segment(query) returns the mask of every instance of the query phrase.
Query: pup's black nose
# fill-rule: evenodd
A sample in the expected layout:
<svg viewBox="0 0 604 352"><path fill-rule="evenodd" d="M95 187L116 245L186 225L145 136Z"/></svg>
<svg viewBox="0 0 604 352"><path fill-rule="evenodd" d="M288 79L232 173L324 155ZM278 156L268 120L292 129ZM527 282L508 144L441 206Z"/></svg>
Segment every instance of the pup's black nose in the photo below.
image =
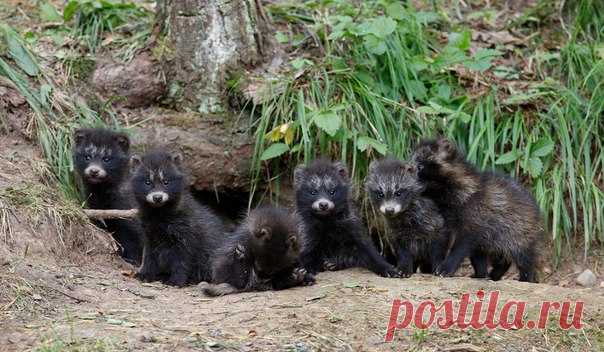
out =
<svg viewBox="0 0 604 352"><path fill-rule="evenodd" d="M93 168L89 170L90 175L93 176L98 176L100 170L95 168Z"/></svg>
<svg viewBox="0 0 604 352"><path fill-rule="evenodd" d="M394 214L395 210L394 207L386 207L385 209L385 213L388 215L390 215Z"/></svg>
<svg viewBox="0 0 604 352"><path fill-rule="evenodd" d="M161 195L153 195L153 202L156 203L161 203L163 200L163 196Z"/></svg>
<svg viewBox="0 0 604 352"><path fill-rule="evenodd" d="M328 202L322 201L323 202L319 202L319 206L320 210L324 211L327 210L328 210L329 206Z"/></svg>

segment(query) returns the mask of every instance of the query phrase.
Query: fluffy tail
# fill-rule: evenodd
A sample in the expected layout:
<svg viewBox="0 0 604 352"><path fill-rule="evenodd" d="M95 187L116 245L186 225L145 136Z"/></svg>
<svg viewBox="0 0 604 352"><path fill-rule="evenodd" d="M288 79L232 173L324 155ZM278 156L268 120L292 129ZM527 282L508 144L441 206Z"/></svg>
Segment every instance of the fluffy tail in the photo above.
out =
<svg viewBox="0 0 604 352"><path fill-rule="evenodd" d="M214 297L237 293L241 291L235 287L227 283L216 284L212 284L205 282L201 282L198 286L204 295Z"/></svg>

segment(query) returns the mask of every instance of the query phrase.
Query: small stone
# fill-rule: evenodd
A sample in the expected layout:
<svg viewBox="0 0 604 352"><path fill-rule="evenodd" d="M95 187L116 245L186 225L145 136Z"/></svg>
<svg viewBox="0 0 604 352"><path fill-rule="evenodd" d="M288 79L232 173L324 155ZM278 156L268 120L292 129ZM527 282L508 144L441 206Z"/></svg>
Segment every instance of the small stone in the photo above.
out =
<svg viewBox="0 0 604 352"><path fill-rule="evenodd" d="M139 336L139 340L142 342L147 343L153 343L157 341L157 340L154 336L149 333L144 333Z"/></svg>
<svg viewBox="0 0 604 352"><path fill-rule="evenodd" d="M591 287L595 285L596 283L596 279L597 279L595 275L591 270L587 269L586 269L578 276L576 280L579 285L586 287Z"/></svg>
<svg viewBox="0 0 604 352"><path fill-rule="evenodd" d="M600 287L603 288L604 288L604 282L603 280L600 284Z"/></svg>
<svg viewBox="0 0 604 352"><path fill-rule="evenodd" d="M42 300L42 296L38 294L33 294L32 297L33 300L38 301Z"/></svg>

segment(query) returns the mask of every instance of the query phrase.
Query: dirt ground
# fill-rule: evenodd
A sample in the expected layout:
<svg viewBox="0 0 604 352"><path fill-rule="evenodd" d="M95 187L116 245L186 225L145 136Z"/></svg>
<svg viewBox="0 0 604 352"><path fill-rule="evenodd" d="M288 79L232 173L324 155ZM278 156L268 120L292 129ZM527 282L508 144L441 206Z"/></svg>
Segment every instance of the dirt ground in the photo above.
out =
<svg viewBox="0 0 604 352"><path fill-rule="evenodd" d="M509 280L495 282L465 278L439 278L418 274L408 279L385 279L361 270L350 270L319 274L316 286L274 292L248 293L211 299L201 295L195 287L179 289L157 284L142 284L109 266L61 266L35 267L8 264L1 268L3 277L8 272L19 273L33 290L29 294L27 306L11 301L2 308L3 329L0 333L1 350L27 350L33 348L44 351L75 350L140 350L181 351L192 350L215 351L229 350L254 351L275 350L296 351L332 350L353 351L392 351L412 349L422 351L596 351L604 348L604 289L570 289L544 284L530 284ZM439 303L447 299L458 300L462 293L470 292L500 290L502 299L528 301L528 316L535 318L537 303L544 301L581 300L585 302L582 330L562 331L551 319L546 330L446 330L408 328L396 333L394 341L386 344L384 339L393 299L398 298L415 302L429 299Z"/></svg>
<svg viewBox="0 0 604 352"><path fill-rule="evenodd" d="M408 279L385 279L360 269L318 274L316 285L277 292L255 292L210 299L204 296L194 287L179 289L156 283L143 285L132 277L134 269L112 254L107 235L83 225L56 220L69 214L70 208L63 204L50 186L44 186L41 158L35 147L20 137L0 136L0 239L0 351L123 351L146 350L169 351L262 351L269 350L292 351L391 351L406 350L431 351L604 351L604 287L598 282L593 289L578 288L572 282L576 274L571 268L547 274L544 285L515 282L513 271L501 282L471 279L467 277L441 278L417 274ZM499 310L506 300L527 301L526 318L539 320L539 305L544 301L584 300L583 329L563 331L557 324L558 315L554 312L545 329L479 330L452 328L448 330L408 328L397 331L392 342L384 343L393 299L410 300L416 308L421 301L432 300L439 307L445 300L453 300L456 308L462 294L469 293L475 302L477 290L501 292ZM398 321L405 317L403 308ZM590 267L598 274L597 265ZM575 286L568 288L551 284Z"/></svg>

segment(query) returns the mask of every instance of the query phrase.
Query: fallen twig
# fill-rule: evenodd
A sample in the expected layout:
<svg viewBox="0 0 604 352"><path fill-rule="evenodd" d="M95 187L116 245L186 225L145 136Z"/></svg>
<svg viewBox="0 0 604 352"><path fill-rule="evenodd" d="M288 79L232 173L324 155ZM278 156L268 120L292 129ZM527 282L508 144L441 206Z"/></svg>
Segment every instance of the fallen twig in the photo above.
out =
<svg viewBox="0 0 604 352"><path fill-rule="evenodd" d="M97 220L112 219L118 219L116 218L125 219L131 219L136 217L138 213L138 209L129 209L125 210L119 209L83 209L84 212L89 218Z"/></svg>

